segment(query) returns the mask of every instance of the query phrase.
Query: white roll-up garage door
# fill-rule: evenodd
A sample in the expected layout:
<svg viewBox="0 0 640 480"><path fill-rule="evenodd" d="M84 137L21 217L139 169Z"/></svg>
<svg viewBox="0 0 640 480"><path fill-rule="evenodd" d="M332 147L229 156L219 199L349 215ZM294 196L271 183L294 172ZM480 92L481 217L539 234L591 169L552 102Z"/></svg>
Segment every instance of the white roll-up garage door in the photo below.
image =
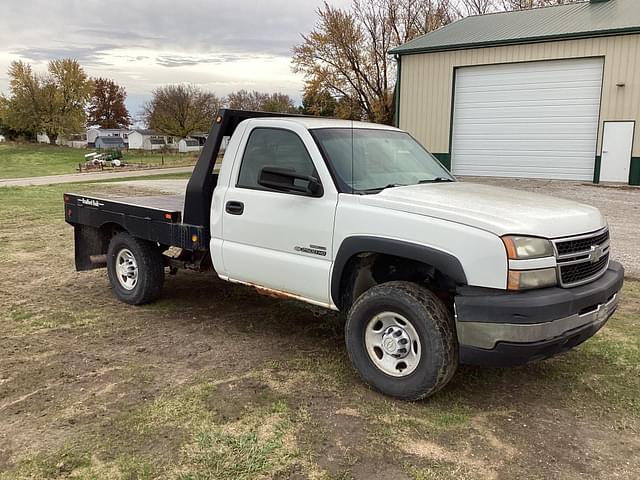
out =
<svg viewBox="0 0 640 480"><path fill-rule="evenodd" d="M452 140L452 169L454 174L463 175L588 180L593 179L604 59L598 58L581 59L544 61L458 68L456 72Z"/></svg>

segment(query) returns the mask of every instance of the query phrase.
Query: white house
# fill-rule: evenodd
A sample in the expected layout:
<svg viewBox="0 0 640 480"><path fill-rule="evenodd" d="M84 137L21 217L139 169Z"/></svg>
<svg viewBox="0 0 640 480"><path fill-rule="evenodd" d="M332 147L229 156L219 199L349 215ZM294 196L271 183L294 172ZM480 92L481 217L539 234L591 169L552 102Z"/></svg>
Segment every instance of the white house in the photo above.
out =
<svg viewBox="0 0 640 480"><path fill-rule="evenodd" d="M95 142L98 137L121 137L126 147L128 140L128 135L130 131L129 129L103 129L97 126L94 126L87 128L87 142L90 147L94 146Z"/></svg>
<svg viewBox="0 0 640 480"><path fill-rule="evenodd" d="M50 142L49 136L45 133L41 132L36 134L36 139L37 143L42 143L49 144ZM59 144L59 137L56 141L56 144Z"/></svg>
<svg viewBox="0 0 640 480"><path fill-rule="evenodd" d="M5 136L0 134L0 143L4 143L6 140Z"/></svg>
<svg viewBox="0 0 640 480"><path fill-rule="evenodd" d="M143 129L136 129L129 132L128 137L128 145L129 149L155 150L159 150L166 147L171 148L176 148L175 142L173 137L163 135L155 130Z"/></svg>
<svg viewBox="0 0 640 480"><path fill-rule="evenodd" d="M201 149L200 143L198 139L192 138L182 138L178 143L178 150L180 153L197 152Z"/></svg>
<svg viewBox="0 0 640 480"><path fill-rule="evenodd" d="M102 149L121 150L125 148L125 144L123 138L119 136L111 135L113 136L101 136L96 138L94 144L96 149Z"/></svg>

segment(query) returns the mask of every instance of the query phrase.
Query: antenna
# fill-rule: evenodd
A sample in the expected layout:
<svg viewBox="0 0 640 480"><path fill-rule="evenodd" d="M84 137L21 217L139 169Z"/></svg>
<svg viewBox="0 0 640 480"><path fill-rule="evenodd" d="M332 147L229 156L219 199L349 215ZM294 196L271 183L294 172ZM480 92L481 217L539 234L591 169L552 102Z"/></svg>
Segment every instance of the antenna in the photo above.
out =
<svg viewBox="0 0 640 480"><path fill-rule="evenodd" d="M354 172L354 125L353 118L351 118L351 193L353 194L355 193L355 189L354 185L355 181Z"/></svg>

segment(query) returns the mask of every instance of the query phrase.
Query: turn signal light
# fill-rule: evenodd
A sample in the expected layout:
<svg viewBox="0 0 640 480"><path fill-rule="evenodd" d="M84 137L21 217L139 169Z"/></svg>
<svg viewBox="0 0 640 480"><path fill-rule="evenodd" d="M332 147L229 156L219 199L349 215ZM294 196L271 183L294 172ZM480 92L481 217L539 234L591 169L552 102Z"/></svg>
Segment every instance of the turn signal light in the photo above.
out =
<svg viewBox="0 0 640 480"><path fill-rule="evenodd" d="M508 275L508 281L507 288L514 291L525 290L555 286L557 283L557 272L555 268L544 268L546 269L526 270L509 270Z"/></svg>

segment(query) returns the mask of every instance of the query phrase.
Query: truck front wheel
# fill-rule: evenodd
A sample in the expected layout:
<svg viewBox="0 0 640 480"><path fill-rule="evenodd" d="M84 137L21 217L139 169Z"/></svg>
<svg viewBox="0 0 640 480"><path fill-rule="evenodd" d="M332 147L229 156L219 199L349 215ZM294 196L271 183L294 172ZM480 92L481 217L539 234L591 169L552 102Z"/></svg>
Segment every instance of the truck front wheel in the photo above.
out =
<svg viewBox="0 0 640 480"><path fill-rule="evenodd" d="M381 393L406 400L417 400L434 394L448 383L457 368L458 358L454 324L451 313L437 296L427 289L411 282L394 281L372 287L360 296L349 311L345 329L346 345L351 362L366 382Z"/></svg>
<svg viewBox="0 0 640 480"><path fill-rule="evenodd" d="M160 296L164 280L164 264L161 252L155 245L149 242L135 238L124 231L115 235L109 243L107 255L107 270L113 292L118 299L129 304L138 305L152 302Z"/></svg>

